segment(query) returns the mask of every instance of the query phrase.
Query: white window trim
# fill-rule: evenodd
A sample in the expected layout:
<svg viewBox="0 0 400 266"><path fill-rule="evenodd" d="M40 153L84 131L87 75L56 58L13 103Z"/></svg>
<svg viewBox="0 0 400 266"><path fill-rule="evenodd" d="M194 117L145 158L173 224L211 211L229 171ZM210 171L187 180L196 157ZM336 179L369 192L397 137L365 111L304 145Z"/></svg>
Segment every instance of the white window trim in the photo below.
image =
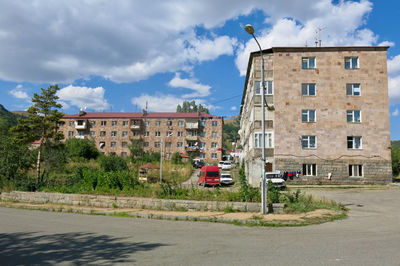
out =
<svg viewBox="0 0 400 266"><path fill-rule="evenodd" d="M347 58L346 56L344 60L345 62L345 66L344 64L345 69L358 69L360 68L359 57L357 56L347 56ZM352 63L352 59L355 58L357 59L357 66L355 67L353 67ZM350 63L350 67L348 68L346 68L346 62L348 59Z"/></svg>
<svg viewBox="0 0 400 266"><path fill-rule="evenodd" d="M274 82L271 80L266 80L264 81L265 85L265 95L274 95ZM254 89L255 95L261 95L261 81L257 80L258 81L254 81ZM267 92L269 91L269 84L271 84L270 90L271 88L271 93ZM258 86L259 88L256 87Z"/></svg>
<svg viewBox="0 0 400 266"><path fill-rule="evenodd" d="M313 123L317 122L317 114L315 109L302 109L301 118L302 122L305 123ZM314 111L314 121L310 121L310 111ZM303 121L303 111L306 111L307 113L307 121Z"/></svg>
<svg viewBox="0 0 400 266"><path fill-rule="evenodd" d="M317 149L317 137L314 135L304 135L302 136L301 137L301 145L302 149ZM310 147L310 142L311 144L310 140L312 136L313 137L315 138L315 147ZM303 144L303 137L307 137L307 145L308 143L307 147L303 147L302 142Z"/></svg>
<svg viewBox="0 0 400 266"><path fill-rule="evenodd" d="M305 166L306 164L306 170L308 170L307 165L311 165L311 169L313 165L315 165L315 175L312 175L312 170L311 170L311 174L309 173L303 173L304 176L317 176L318 174L318 168L317 164L314 164L311 163L307 164L306 162Z"/></svg>
<svg viewBox="0 0 400 266"><path fill-rule="evenodd" d="M301 85L302 95L302 96L306 96L315 97L317 93L317 88L316 83L302 83ZM314 95L310 95L310 90L309 86L312 84L314 85L314 90L315 94ZM307 87L307 94L303 94L303 90L302 89L303 85L306 85Z"/></svg>
<svg viewBox="0 0 400 266"><path fill-rule="evenodd" d="M362 121L362 114L361 110L347 110L346 113L346 121L349 123L361 123ZM355 111L359 111L360 113L360 121L355 121ZM348 113L351 112L352 120L353 121L348 121Z"/></svg>
<svg viewBox="0 0 400 266"><path fill-rule="evenodd" d="M301 63L302 69L316 69L317 67L317 62L316 57L310 56L308 57L302 57L302 59ZM309 59L311 58L314 58L314 66L313 68L309 67L310 65ZM303 60L306 59L307 59L307 67L305 68L303 68Z"/></svg>
<svg viewBox="0 0 400 266"><path fill-rule="evenodd" d="M349 177L354 178L363 178L364 176L364 165L360 164L349 164L349 168L350 167L354 168L352 170L352 174L351 176L349 172ZM359 168L357 167L361 166L361 168L362 174L360 175L354 175L354 174L357 170L357 174L359 172L358 170ZM354 170L357 169L356 171Z"/></svg>
<svg viewBox="0 0 400 266"><path fill-rule="evenodd" d="M354 147L350 148L348 146L348 139L347 142L347 146L349 150L360 150L364 147L363 146L362 136L347 136L352 138L353 146ZM355 138L360 138L360 148L355 148Z"/></svg>
<svg viewBox="0 0 400 266"><path fill-rule="evenodd" d="M254 143L254 148L257 148L262 149L262 138L259 137L260 136L262 137L262 132L254 132L253 137L254 135L254 140L253 145ZM269 145L269 141L268 143L269 138L266 138L265 145L265 149L274 148L274 132L272 131L265 131L265 134L271 134L271 145ZM256 140L258 140L257 143L260 142L260 144L256 144Z"/></svg>
<svg viewBox="0 0 400 266"><path fill-rule="evenodd" d="M346 86L346 95L349 96L353 96L357 97L362 96L361 89L361 84L359 83L347 83ZM359 87L359 95L355 95L354 92L354 85L358 85ZM352 90L350 95L347 94L347 85L351 85L351 88Z"/></svg>

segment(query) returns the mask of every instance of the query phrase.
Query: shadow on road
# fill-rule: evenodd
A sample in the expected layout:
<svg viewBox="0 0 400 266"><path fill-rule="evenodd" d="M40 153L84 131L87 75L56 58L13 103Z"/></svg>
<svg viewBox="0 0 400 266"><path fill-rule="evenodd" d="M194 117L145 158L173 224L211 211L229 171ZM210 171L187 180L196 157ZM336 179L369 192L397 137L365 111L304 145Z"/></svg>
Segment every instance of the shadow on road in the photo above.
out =
<svg viewBox="0 0 400 266"><path fill-rule="evenodd" d="M147 251L166 245L158 243L147 243L141 242L133 243L126 240L126 238L118 238L90 233L71 233L48 235L40 235L32 232L30 233L20 233L0 234L0 265L52 265L56 263L66 262L79 265L88 264L111 264L129 262L135 262L130 257L134 253L138 251Z"/></svg>

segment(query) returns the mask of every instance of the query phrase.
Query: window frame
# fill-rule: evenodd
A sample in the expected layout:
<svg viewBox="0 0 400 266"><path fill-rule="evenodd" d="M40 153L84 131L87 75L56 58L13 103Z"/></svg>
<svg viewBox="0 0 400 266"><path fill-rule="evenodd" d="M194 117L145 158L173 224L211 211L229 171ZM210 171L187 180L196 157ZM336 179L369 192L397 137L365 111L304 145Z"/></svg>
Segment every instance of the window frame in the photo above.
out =
<svg viewBox="0 0 400 266"><path fill-rule="evenodd" d="M361 150L363 148L362 141L362 136L347 136L347 149L352 150ZM359 147L354 146L357 144L356 140L359 139Z"/></svg>
<svg viewBox="0 0 400 266"><path fill-rule="evenodd" d="M359 69L360 67L359 61L359 57L357 56L346 56L344 59L344 65L345 69ZM353 59L356 59L356 66L353 66L354 62Z"/></svg>
<svg viewBox="0 0 400 266"><path fill-rule="evenodd" d="M362 121L362 114L361 110L346 110L346 119L348 123L361 123ZM356 112L359 112L359 121L355 121L356 116ZM349 117L351 118L349 121Z"/></svg>
<svg viewBox="0 0 400 266"><path fill-rule="evenodd" d="M314 57L312 56L308 56L310 57L302 57L302 69L316 69L316 59L315 55ZM313 67L311 66L310 59L313 59Z"/></svg>
<svg viewBox="0 0 400 266"><path fill-rule="evenodd" d="M305 176L317 176L318 174L318 168L317 164L310 163L307 163L303 164L303 173L301 173Z"/></svg>
<svg viewBox="0 0 400 266"><path fill-rule="evenodd" d="M217 127L218 125L218 121L212 121L212 125L213 127Z"/></svg>
<svg viewBox="0 0 400 266"><path fill-rule="evenodd" d="M316 83L302 83L301 86L302 92L302 96L309 96L313 97L316 96ZM314 89L314 94L310 94L310 85L313 85ZM303 93L306 91L306 94Z"/></svg>
<svg viewBox="0 0 400 266"><path fill-rule="evenodd" d="M302 109L301 117L302 117L302 122L305 123L315 123L316 121L316 110L314 109ZM310 112L313 112L314 114L314 119L312 122L310 119L311 117ZM305 114L306 116L306 120L303 119L304 117Z"/></svg>
<svg viewBox="0 0 400 266"><path fill-rule="evenodd" d="M269 80L265 80L264 82L265 86L265 95L274 95L274 90L273 81ZM254 80L254 87L255 95L261 95L261 82L260 80L256 80L255 82Z"/></svg>
<svg viewBox="0 0 400 266"><path fill-rule="evenodd" d="M111 126L117 126L118 125L118 121L114 120L111 122Z"/></svg>
<svg viewBox="0 0 400 266"><path fill-rule="evenodd" d="M349 164L348 171L349 169L348 175L349 173L349 177L356 178L363 178L364 176L364 168L363 164ZM360 176L360 172L361 170L361 174ZM357 173L357 175L354 174Z"/></svg>
<svg viewBox="0 0 400 266"><path fill-rule="evenodd" d="M361 92L361 84L359 83L346 83L346 96L354 96L358 97L362 95ZM354 85L358 85L358 94L359 95L355 94L355 90L356 86ZM349 89L351 89L351 94L349 94Z"/></svg>
<svg viewBox="0 0 400 266"><path fill-rule="evenodd" d="M301 138L301 143L302 149L316 149L317 147L317 137L314 135L302 135ZM312 144L311 140L314 139L314 147L310 144ZM306 140L307 142L307 146L304 146L303 143L305 143Z"/></svg>
<svg viewBox="0 0 400 266"><path fill-rule="evenodd" d="M267 136L265 143L265 149L275 148L274 147L274 132L272 131L266 131L265 134L265 136ZM254 148L258 148L262 149L262 132L254 132Z"/></svg>

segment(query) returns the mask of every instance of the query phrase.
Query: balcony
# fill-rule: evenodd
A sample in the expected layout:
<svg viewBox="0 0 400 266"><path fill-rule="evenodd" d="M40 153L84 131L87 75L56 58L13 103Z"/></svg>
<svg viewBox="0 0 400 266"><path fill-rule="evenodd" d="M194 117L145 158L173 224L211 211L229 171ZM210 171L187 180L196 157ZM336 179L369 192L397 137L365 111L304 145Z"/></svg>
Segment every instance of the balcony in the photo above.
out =
<svg viewBox="0 0 400 266"><path fill-rule="evenodd" d="M133 130L140 130L141 128L142 121L140 120L131 120L131 122L130 129Z"/></svg>
<svg viewBox="0 0 400 266"><path fill-rule="evenodd" d="M186 129L199 129L199 122L197 121L186 121Z"/></svg>
<svg viewBox="0 0 400 266"><path fill-rule="evenodd" d="M85 136L83 135L78 135L74 137L77 139L85 139Z"/></svg>
<svg viewBox="0 0 400 266"><path fill-rule="evenodd" d="M199 136L186 136L185 139L189 141L197 141L199 138Z"/></svg>
<svg viewBox="0 0 400 266"><path fill-rule="evenodd" d="M192 146L186 145L185 148L186 151L200 151L200 148L197 146Z"/></svg>
<svg viewBox="0 0 400 266"><path fill-rule="evenodd" d="M77 120L73 123L75 124L75 129L80 130L85 130L87 127L87 121L85 120Z"/></svg>

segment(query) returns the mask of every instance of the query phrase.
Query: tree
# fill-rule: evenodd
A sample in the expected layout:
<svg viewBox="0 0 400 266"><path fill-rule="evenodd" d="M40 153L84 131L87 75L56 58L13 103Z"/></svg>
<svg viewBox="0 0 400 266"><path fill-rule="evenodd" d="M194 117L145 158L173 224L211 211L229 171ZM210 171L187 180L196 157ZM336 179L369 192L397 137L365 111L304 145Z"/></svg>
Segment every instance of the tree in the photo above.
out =
<svg viewBox="0 0 400 266"><path fill-rule="evenodd" d="M87 159L85 160L96 159L99 155L99 153L93 141L85 139L81 139L71 138L66 141L66 147L68 155L69 158L74 161L77 161L81 159Z"/></svg>
<svg viewBox="0 0 400 266"><path fill-rule="evenodd" d="M58 132L58 122L63 116L63 114L57 110L63 106L56 101L60 98L56 94L59 89L57 85L52 85L45 89L41 88L41 95L35 93L32 99L33 104L27 111L28 117L25 119L18 119L18 124L11 130L15 133L14 140L15 143L23 143L28 144L38 140L38 150L36 164L36 181L38 185L40 182L40 171L42 156L42 152L43 146L47 141L52 140L56 141L63 139L63 134Z"/></svg>
<svg viewBox="0 0 400 266"><path fill-rule="evenodd" d="M209 110L200 104L197 106L194 100L192 101L184 101L182 105L182 106L179 104L177 105L176 112L203 112L209 114Z"/></svg>
<svg viewBox="0 0 400 266"><path fill-rule="evenodd" d="M135 161L139 158L143 158L144 153L143 146L143 140L139 139L132 139L131 141L131 145L129 146L130 152L131 161Z"/></svg>
<svg viewBox="0 0 400 266"><path fill-rule="evenodd" d="M180 164L182 161L182 159L179 152L174 152L176 153L173 153L171 158L171 162L175 164Z"/></svg>

